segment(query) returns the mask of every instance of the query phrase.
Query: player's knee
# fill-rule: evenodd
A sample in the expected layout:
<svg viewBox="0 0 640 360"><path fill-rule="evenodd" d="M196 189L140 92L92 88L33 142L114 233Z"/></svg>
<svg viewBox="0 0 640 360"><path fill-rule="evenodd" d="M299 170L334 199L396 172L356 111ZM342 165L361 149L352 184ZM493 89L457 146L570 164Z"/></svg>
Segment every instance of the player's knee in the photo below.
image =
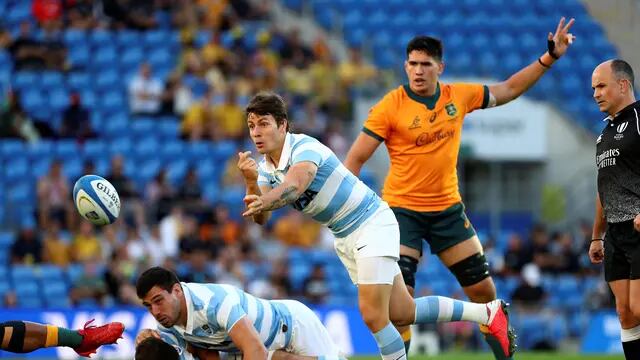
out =
<svg viewBox="0 0 640 360"><path fill-rule="evenodd" d="M378 306L369 302L361 300L359 303L359 309L361 313L364 322L368 328L373 329L381 328L388 323L389 319L385 319L383 312L381 312Z"/></svg>
<svg viewBox="0 0 640 360"><path fill-rule="evenodd" d="M407 326L413 324L415 317L415 313L408 311L391 311L390 314L390 320L396 327L400 327Z"/></svg>
<svg viewBox="0 0 640 360"><path fill-rule="evenodd" d="M398 264L400 268L405 284L412 289L416 288L415 287L415 275L417 271L418 260L412 257L404 255L401 255L399 261L398 259Z"/></svg>
<svg viewBox="0 0 640 360"><path fill-rule="evenodd" d="M628 328L636 326L638 322L631 309L628 304L616 304L616 312L618 316L620 323L623 328Z"/></svg>
<svg viewBox="0 0 640 360"><path fill-rule="evenodd" d="M468 298L472 301L478 303L484 303L489 302L496 299L496 291L495 286L491 278L489 277L480 282L470 286L464 287L464 291Z"/></svg>
<svg viewBox="0 0 640 360"><path fill-rule="evenodd" d="M0 336L2 343L2 349L4 349L16 353L20 353L24 352L24 340L26 331L24 322L18 321L9 321L7 322L0 323ZM9 339L5 339L5 336L8 330L9 328L11 332Z"/></svg>
<svg viewBox="0 0 640 360"><path fill-rule="evenodd" d="M490 276L489 269L489 265L484 255L485 254L477 253L450 266L449 268L456 278L462 287L468 287L479 283Z"/></svg>
<svg viewBox="0 0 640 360"><path fill-rule="evenodd" d="M631 315L633 316L634 320L636 323L640 323L640 302L636 301L632 301L629 308L630 310Z"/></svg>

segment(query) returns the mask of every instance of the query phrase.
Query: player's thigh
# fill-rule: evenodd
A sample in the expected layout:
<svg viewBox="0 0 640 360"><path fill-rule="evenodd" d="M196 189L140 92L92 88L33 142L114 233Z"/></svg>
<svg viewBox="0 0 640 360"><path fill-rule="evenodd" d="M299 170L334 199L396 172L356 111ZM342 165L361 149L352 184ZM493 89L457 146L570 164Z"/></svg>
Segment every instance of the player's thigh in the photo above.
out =
<svg viewBox="0 0 640 360"><path fill-rule="evenodd" d="M437 254L443 263L448 267L457 263L475 254L482 252L482 246L470 221L467 217L464 211L464 204L458 203L431 217L432 221L428 239L432 253Z"/></svg>
<svg viewBox="0 0 640 360"><path fill-rule="evenodd" d="M297 355L339 357L340 351L323 324L313 311L303 304L297 301L290 300L285 302L291 313L293 325L291 343L286 351Z"/></svg>
<svg viewBox="0 0 640 360"><path fill-rule="evenodd" d="M400 255L410 256L415 259L419 259L422 255L423 245L423 239L427 236L429 229L429 225L428 221L422 213L404 208L394 207L391 209L394 215L397 220L400 233Z"/></svg>
<svg viewBox="0 0 640 360"><path fill-rule="evenodd" d="M383 202L371 217L357 229L350 234L342 238L336 238L334 245L336 252L338 256L349 273L351 279L354 284L358 284L362 283L371 284L369 274L359 274L359 259L370 258L391 258L397 261L400 253L399 244L399 236L398 224L392 212L389 208L387 204ZM392 284L392 280L395 274L386 274L388 279L380 283ZM367 276L368 280L363 280L362 275Z"/></svg>

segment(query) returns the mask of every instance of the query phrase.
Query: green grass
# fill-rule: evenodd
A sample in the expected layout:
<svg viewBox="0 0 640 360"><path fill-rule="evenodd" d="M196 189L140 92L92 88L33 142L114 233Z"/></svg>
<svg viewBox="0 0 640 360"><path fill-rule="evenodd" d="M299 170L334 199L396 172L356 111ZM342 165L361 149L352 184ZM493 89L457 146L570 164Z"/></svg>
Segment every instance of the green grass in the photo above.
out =
<svg viewBox="0 0 640 360"><path fill-rule="evenodd" d="M559 353L522 353L518 352L514 357L514 360L546 360L550 359L567 360L618 360L623 358L622 355L590 355ZM408 359L412 360L494 360L493 356L487 353L449 353L451 352L434 356L428 356L424 355L418 356L413 356ZM361 360L379 360L381 357L371 356L359 356L357 357L350 357L350 359Z"/></svg>

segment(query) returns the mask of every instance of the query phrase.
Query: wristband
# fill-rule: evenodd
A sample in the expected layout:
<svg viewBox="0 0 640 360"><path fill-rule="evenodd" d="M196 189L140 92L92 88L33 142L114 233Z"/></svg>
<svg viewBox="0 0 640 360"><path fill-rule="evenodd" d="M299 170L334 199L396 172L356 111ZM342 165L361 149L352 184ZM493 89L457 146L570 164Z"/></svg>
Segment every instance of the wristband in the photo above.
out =
<svg viewBox="0 0 640 360"><path fill-rule="evenodd" d="M547 43L548 52L551 57L557 60L559 58L554 52L555 46L555 42L552 40L548 40Z"/></svg>
<svg viewBox="0 0 640 360"><path fill-rule="evenodd" d="M541 58L538 58L538 60L539 64L545 68L549 69L551 66L546 64L543 62L542 62Z"/></svg>
<svg viewBox="0 0 640 360"><path fill-rule="evenodd" d="M590 242L599 241L605 241L601 238L594 238L593 240L592 238Z"/></svg>

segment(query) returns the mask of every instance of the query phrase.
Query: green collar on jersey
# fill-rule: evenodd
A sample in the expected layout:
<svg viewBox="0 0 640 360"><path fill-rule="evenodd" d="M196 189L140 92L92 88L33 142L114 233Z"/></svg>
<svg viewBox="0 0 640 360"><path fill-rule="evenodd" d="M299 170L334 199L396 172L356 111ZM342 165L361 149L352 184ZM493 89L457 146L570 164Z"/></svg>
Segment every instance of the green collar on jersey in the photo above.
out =
<svg viewBox="0 0 640 360"><path fill-rule="evenodd" d="M409 97L413 100L423 104L430 110L433 110L440 96L440 86L438 81L436 89L435 94L431 96L421 96L415 93L411 90L409 85L407 84L403 86L405 91Z"/></svg>

